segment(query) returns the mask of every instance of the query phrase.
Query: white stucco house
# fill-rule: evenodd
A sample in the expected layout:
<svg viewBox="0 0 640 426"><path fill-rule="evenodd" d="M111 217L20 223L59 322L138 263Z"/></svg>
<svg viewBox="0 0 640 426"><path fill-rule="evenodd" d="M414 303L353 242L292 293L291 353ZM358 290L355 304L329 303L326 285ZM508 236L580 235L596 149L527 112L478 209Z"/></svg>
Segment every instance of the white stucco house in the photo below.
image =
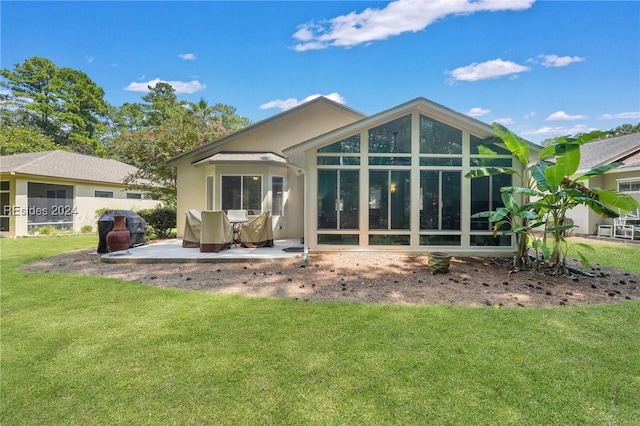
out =
<svg viewBox="0 0 640 426"><path fill-rule="evenodd" d="M0 157L0 237L15 237L24 236L37 231L38 227L50 225L60 229L71 229L77 232L87 225L96 230L97 225L96 210L103 208L129 210L155 207L160 202L156 200L146 199L141 192L127 190L123 180L130 174L135 172L136 168L121 162L59 150L42 152L19 154Z"/></svg>
<svg viewBox="0 0 640 426"><path fill-rule="evenodd" d="M423 98L418 98L373 115L368 116L322 96L171 159L169 163L177 168L177 194L178 236L183 236L185 212L190 209L209 210L245 209L254 214L267 210L272 211L274 239L303 238L306 250L399 250L407 252L442 251L458 254L505 254L513 252L515 240L510 236L492 237L492 227L487 219L470 219L473 213L494 209L501 205L500 187L513 184L510 175L470 179L463 176L474 168L487 165L519 167L519 163L496 136L490 125ZM532 154L540 147L532 144Z"/></svg>

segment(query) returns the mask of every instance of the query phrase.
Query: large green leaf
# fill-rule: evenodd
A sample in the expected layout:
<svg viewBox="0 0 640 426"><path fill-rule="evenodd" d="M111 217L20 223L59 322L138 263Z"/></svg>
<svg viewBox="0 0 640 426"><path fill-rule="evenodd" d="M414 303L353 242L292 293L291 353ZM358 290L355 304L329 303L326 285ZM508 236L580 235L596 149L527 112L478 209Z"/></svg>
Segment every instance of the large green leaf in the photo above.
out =
<svg viewBox="0 0 640 426"><path fill-rule="evenodd" d="M475 169L471 171L464 176L467 178L474 178L490 176L504 174L516 174L515 170L508 168L485 167L483 168Z"/></svg>
<svg viewBox="0 0 640 426"><path fill-rule="evenodd" d="M640 203L630 195L616 192L616 191L595 188L590 190L598 195L600 202L618 209L623 214L637 209L640 207Z"/></svg>
<svg viewBox="0 0 640 426"><path fill-rule="evenodd" d="M538 158L542 160L548 158L553 157L557 154L555 154L555 149L556 149L555 145L552 145L544 147L538 152Z"/></svg>
<svg viewBox="0 0 640 426"><path fill-rule="evenodd" d="M616 162L597 167L590 170L575 180L585 180L595 176L598 176L610 170L618 167L624 164L620 162Z"/></svg>
<svg viewBox="0 0 640 426"><path fill-rule="evenodd" d="M590 208L596 213L604 217L611 218L615 218L619 216L619 213L606 206L599 201L587 197L583 197L580 201L582 204L586 205Z"/></svg>
<svg viewBox="0 0 640 426"><path fill-rule="evenodd" d="M489 218L490 222L496 222L500 221L509 215L510 211L506 208L502 207L499 207Z"/></svg>
<svg viewBox="0 0 640 426"><path fill-rule="evenodd" d="M571 176L578 170L580 161L580 145L576 143L566 143L564 144L560 144L556 146L556 154L557 158L556 165L561 166L565 169L565 176Z"/></svg>
<svg viewBox="0 0 640 426"><path fill-rule="evenodd" d="M498 155L497 152L483 145L480 145L476 148L478 149L478 153L481 155L493 156Z"/></svg>
<svg viewBox="0 0 640 426"><path fill-rule="evenodd" d="M557 191L558 186L564 177L566 177L565 168L560 165L552 165L554 166L547 167L544 171L544 175L546 182L548 186L548 190Z"/></svg>
<svg viewBox="0 0 640 426"><path fill-rule="evenodd" d="M487 218L494 214L494 212L492 211L482 211L484 212L479 212L474 214L469 217L473 219L478 218Z"/></svg>
<svg viewBox="0 0 640 426"><path fill-rule="evenodd" d="M607 133L602 131L596 130L591 132L582 134L580 135L576 138L576 142L580 144L586 143L591 141L601 139L605 137L606 137Z"/></svg>
<svg viewBox="0 0 640 426"><path fill-rule="evenodd" d="M534 180L539 188L543 191L549 190L550 188L547 182L545 175L545 170L549 167L553 165L553 163L546 161L540 161L534 165L531 169L531 175Z"/></svg>
<svg viewBox="0 0 640 426"><path fill-rule="evenodd" d="M556 190L563 178L573 175L578 169L580 161L580 145L574 142L566 142L563 138L563 142L558 142L553 146L555 155L556 163L550 166L550 162L546 162L547 166L543 171L548 189ZM543 170L533 170L532 174L537 183L541 185L539 181L541 177L540 172Z"/></svg>
<svg viewBox="0 0 640 426"><path fill-rule="evenodd" d="M508 187L501 187L500 190L502 192L509 192L515 194L521 194L531 196L542 196L542 193L533 189L522 187L506 186Z"/></svg>
<svg viewBox="0 0 640 426"><path fill-rule="evenodd" d="M494 122L492 126L494 130L503 141L507 147L518 160L525 165L529 163L529 146L526 141L519 138L505 127L499 124Z"/></svg>
<svg viewBox="0 0 640 426"><path fill-rule="evenodd" d="M513 212L517 211L519 207L518 204L512 195L508 192L502 192L501 195L502 200L504 205L509 211Z"/></svg>

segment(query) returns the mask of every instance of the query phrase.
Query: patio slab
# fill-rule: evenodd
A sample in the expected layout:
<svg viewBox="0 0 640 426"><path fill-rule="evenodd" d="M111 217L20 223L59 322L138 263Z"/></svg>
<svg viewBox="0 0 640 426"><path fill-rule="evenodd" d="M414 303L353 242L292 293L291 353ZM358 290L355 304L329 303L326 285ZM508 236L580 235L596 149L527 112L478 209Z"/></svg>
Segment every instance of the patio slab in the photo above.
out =
<svg viewBox="0 0 640 426"><path fill-rule="evenodd" d="M171 239L152 243L122 251L110 253L101 256L102 262L109 263L187 263L194 262L211 263L234 262L269 262L284 259L292 259L302 256L303 247L298 240L274 240L274 247L254 248L246 248L239 246L224 250L217 253L210 252L204 253L200 252L198 248L182 248L182 239Z"/></svg>

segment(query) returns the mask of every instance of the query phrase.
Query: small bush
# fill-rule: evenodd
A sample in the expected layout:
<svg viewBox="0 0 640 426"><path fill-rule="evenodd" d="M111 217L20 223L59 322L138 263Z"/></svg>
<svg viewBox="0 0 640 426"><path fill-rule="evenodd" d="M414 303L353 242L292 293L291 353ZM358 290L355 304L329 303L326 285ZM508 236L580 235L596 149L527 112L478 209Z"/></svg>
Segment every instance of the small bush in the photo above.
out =
<svg viewBox="0 0 640 426"><path fill-rule="evenodd" d="M104 207L95 211L95 218L98 219L105 213L115 210L113 208L105 207Z"/></svg>
<svg viewBox="0 0 640 426"><path fill-rule="evenodd" d="M173 229L176 227L176 209L169 207L157 207L152 209L145 209L136 211L136 213L142 217L153 230L157 237L158 238L168 238Z"/></svg>
<svg viewBox="0 0 640 426"><path fill-rule="evenodd" d="M89 225L85 225L80 228L81 233L92 233L93 231L93 226Z"/></svg>
<svg viewBox="0 0 640 426"><path fill-rule="evenodd" d="M43 225L45 226L40 226L33 229L32 231L33 235L58 235L59 231L55 226L49 225Z"/></svg>

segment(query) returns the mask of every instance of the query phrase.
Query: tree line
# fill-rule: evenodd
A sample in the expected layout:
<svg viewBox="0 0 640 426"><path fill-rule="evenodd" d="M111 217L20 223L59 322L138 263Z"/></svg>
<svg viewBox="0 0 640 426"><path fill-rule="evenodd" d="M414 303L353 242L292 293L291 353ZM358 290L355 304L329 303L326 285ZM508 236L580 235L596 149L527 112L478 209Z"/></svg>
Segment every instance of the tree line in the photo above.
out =
<svg viewBox="0 0 640 426"><path fill-rule="evenodd" d="M252 124L248 118L238 115L234 107L220 103L211 105L202 97L198 103L179 100L172 85L161 82L150 88L139 102L113 106L104 99L104 90L82 71L56 66L49 58L33 57L9 69L0 69L0 87L7 89L0 94L0 155L5 155L59 149L118 160L137 167L140 172L129 177L126 182L131 189L137 189L170 203L175 202L176 169L165 165L167 159Z"/></svg>
<svg viewBox="0 0 640 426"><path fill-rule="evenodd" d="M126 180L130 187L171 203L175 201L176 170L166 165L167 159L252 124L248 118L238 115L234 107L219 103L211 105L202 97L199 102L188 102L177 98L174 88L168 83L158 83L138 102L112 106L104 98L104 90L82 71L55 65L50 59L33 57L9 69L0 69L0 87L8 89L0 93L0 155L4 155L60 149L119 160L137 167L140 171ZM604 138L640 132L640 122L636 125L626 124L604 132ZM542 142L545 146L554 144L555 138Z"/></svg>

